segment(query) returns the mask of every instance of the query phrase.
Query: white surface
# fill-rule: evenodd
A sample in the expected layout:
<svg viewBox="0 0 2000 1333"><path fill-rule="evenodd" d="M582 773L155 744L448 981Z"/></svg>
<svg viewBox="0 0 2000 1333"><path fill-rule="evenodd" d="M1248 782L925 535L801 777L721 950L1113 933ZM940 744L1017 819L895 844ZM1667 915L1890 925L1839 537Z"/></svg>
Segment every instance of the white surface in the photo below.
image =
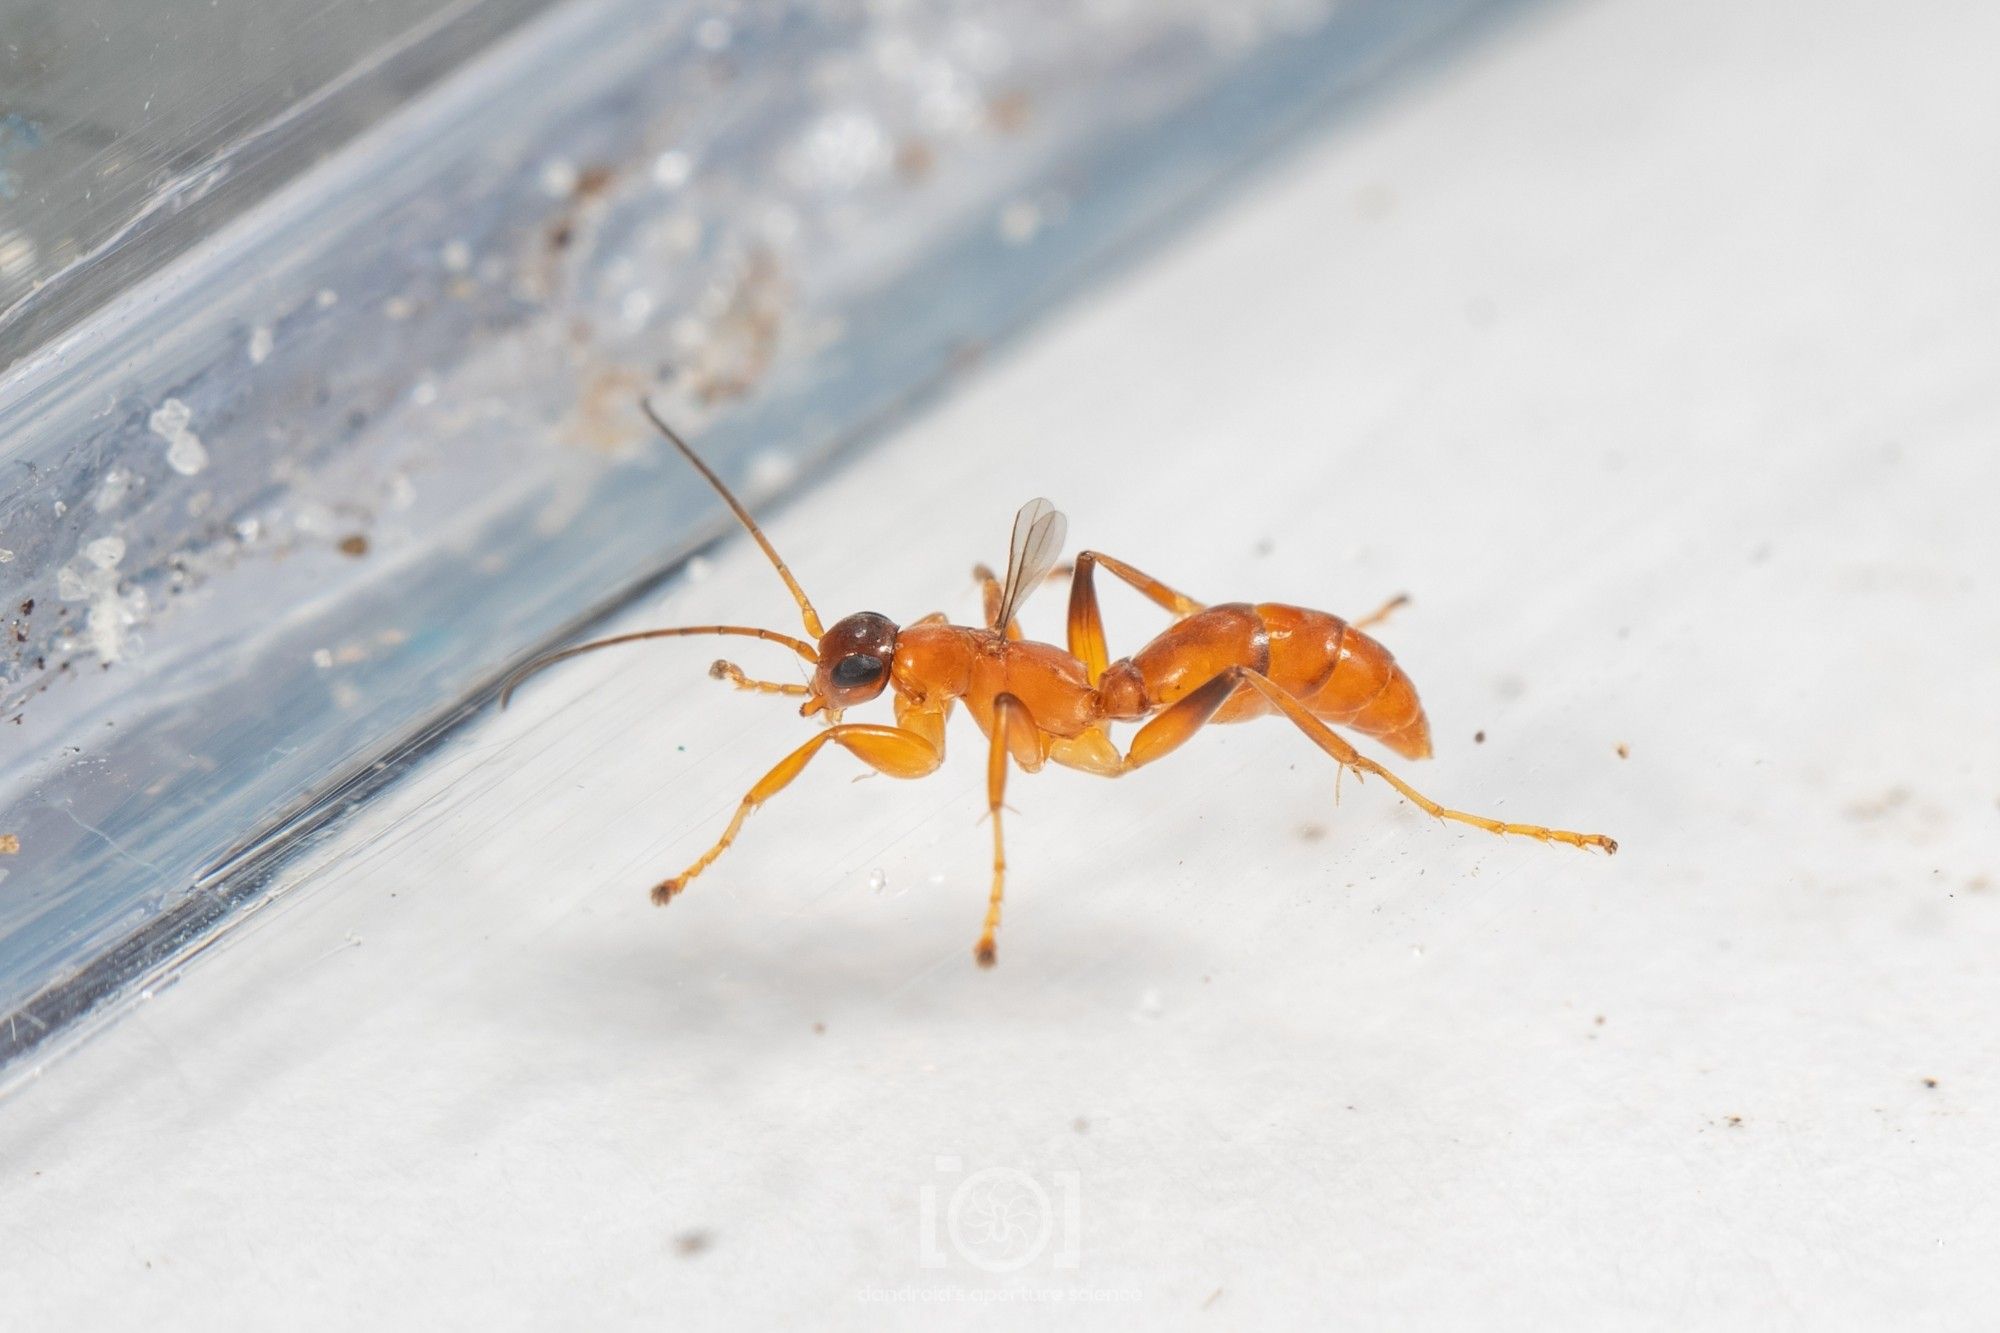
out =
<svg viewBox="0 0 2000 1333"><path fill-rule="evenodd" d="M932 1310L871 1304L870 1290L1134 1294L1075 1316L1123 1324L1266 1326L1316 1310L1351 1325L1534 1325L1588 1311L1613 1325L1978 1323L1996 1307L1995 947L2000 945L2000 599L1995 596L2000 360L1999 10L1977 4L1764 6L1660 2L1557 10L1322 145L771 525L822 610L975 613L967 566L999 558L1020 500L1056 496L1075 535L1207 598L1293 599L1356 613L1402 588L1417 599L1385 635L1426 693L1441 754L1405 775L1466 808L1614 833L1626 849L1612 861L1434 826L1375 784L1348 783L1279 723L1210 732L1165 766L1117 784L1059 771L1013 781L1012 890L997 971L970 963L984 892L983 755L962 719L945 772L923 783L849 782L859 765L835 754L753 819L737 849L665 913L643 891L706 845L747 783L808 732L787 706L707 682L708 644L630 648L552 675L353 825L287 907L0 1110L0 1286L11 1326L454 1325L929 1321ZM989 1166L1024 1173L1057 1202L1057 1244L1013 1276L989 1276L946 1237L924 1267L922 1200ZM643 620L749 617L792 629L781 589L744 541ZM1136 648L1159 618L1122 591L1107 596L1114 648ZM1058 1268L1068 1185L1076 1197L1076 1268ZM746 668L788 671L783 653L729 645ZM1043 593L1029 626L1057 633L1061 596Z"/></svg>

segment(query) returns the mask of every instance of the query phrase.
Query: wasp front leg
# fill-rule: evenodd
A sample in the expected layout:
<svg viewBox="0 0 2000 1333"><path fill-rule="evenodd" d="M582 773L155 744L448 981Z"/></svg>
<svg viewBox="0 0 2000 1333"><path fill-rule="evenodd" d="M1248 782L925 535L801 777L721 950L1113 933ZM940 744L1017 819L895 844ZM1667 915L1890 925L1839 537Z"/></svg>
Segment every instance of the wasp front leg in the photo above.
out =
<svg viewBox="0 0 2000 1333"><path fill-rule="evenodd" d="M788 755L753 786L740 803L727 828L715 844L682 873L655 886L651 894L654 904L665 905L731 846L748 815L791 783L828 742L837 743L878 771L897 778L918 778L935 771L944 758L941 744L924 735L897 727L869 724L838 724L827 727Z"/></svg>
<svg viewBox="0 0 2000 1333"><path fill-rule="evenodd" d="M709 674L712 679L729 681L739 689L754 692L806 697L810 692L809 687L801 683L771 682L748 677L737 665L725 660L717 660L710 667Z"/></svg>

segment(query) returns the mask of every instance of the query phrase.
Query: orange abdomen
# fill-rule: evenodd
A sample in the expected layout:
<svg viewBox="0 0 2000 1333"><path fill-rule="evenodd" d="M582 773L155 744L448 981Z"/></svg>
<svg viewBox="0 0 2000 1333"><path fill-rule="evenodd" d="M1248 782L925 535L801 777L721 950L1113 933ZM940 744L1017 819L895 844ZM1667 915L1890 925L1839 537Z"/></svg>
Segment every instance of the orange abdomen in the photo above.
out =
<svg viewBox="0 0 2000 1333"><path fill-rule="evenodd" d="M1176 624L1130 660L1152 708L1167 706L1231 664L1256 668L1326 721L1375 738L1405 758L1425 758L1432 753L1428 725L1413 683L1382 644L1330 613L1288 605L1236 603L1210 607ZM1227 699L1212 719L1219 723L1244 721L1273 711L1266 698L1246 686Z"/></svg>
<svg viewBox="0 0 2000 1333"><path fill-rule="evenodd" d="M1271 678L1327 721L1373 737L1407 758L1425 758L1432 753L1428 724L1414 685L1386 647L1338 617L1324 612L1281 604L1259 604L1255 609L1268 634Z"/></svg>

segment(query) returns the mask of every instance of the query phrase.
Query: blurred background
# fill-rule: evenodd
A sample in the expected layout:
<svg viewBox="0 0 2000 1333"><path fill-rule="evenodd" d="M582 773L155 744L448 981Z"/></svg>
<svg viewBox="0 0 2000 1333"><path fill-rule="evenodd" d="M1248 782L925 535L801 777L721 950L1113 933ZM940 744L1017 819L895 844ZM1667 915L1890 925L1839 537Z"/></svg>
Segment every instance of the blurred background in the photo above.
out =
<svg viewBox="0 0 2000 1333"><path fill-rule="evenodd" d="M928 1322L939 1306L1082 1305L1088 1322L1434 1324L1976 1322L1990 1305L1993 957L2000 789L1994 431L2000 425L1996 37L1987 8L1367 0L1092 5L511 3L155 8L0 3L0 1079L0 1273L28 1324L168 1323ZM768 566L634 408L650 392L751 503L823 613L978 616L972 563L1000 564L1015 507L1050 495L1073 535L1207 601L1286 600L1353 615L1411 593L1381 634L1424 692L1439 754L1399 772L1450 806L1616 835L1611 861L1435 824L1376 782L1340 784L1321 754L1278 723L1208 731L1162 766L1114 783L1059 770L1011 781L1009 909L996 971L971 966L985 886L983 747L961 720L940 775L898 784L832 754L750 820L736 848L664 914L644 893L711 843L745 788L810 733L789 706L705 678L714 645L652 644L578 660L492 707L509 668L580 633L729 620L792 631L796 613ZM1104 593L1114 656L1162 628L1158 611L1118 587ZM1029 603L1028 633L1061 641L1061 596ZM796 670L752 643L729 656L768 678Z"/></svg>

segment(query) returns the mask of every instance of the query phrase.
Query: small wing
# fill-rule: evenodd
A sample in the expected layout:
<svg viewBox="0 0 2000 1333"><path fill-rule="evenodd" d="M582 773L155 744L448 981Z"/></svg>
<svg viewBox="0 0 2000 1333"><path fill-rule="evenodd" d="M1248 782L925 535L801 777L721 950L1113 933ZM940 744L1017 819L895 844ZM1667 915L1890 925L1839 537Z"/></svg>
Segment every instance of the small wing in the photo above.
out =
<svg viewBox="0 0 2000 1333"><path fill-rule="evenodd" d="M1058 561L1065 541L1067 524L1065 517L1046 498L1036 498L1021 508L1014 521L1009 560L996 620L992 628L1003 630L1012 620L1030 592L1043 581Z"/></svg>

